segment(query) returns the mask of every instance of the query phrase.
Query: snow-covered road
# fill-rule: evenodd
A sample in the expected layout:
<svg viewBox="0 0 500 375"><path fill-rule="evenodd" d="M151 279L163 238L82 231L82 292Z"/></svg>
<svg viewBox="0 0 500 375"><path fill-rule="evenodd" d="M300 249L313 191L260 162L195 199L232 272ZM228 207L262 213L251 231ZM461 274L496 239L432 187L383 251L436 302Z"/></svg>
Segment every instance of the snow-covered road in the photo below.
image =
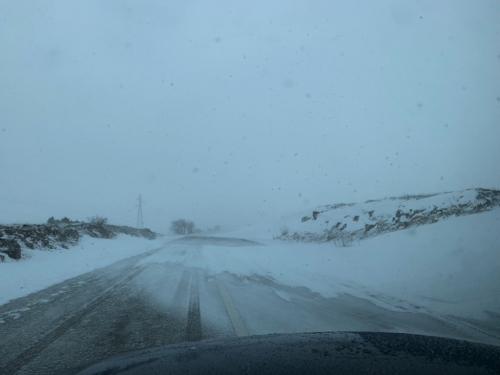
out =
<svg viewBox="0 0 500 375"><path fill-rule="evenodd" d="M383 307L387 300L380 304L345 292L333 298L327 298L303 286L286 286L270 276L259 272L245 275L241 273L213 272L218 262L225 263L228 252L240 252L249 246L255 249L259 244L240 239L198 238L187 237L82 275L0 306L0 316L4 320L0 327L0 374L53 374L66 369L70 373L95 361L124 351L172 343L248 335L289 332L342 331L378 331L416 333L474 340L499 345L499 333L464 320L433 314L424 309L420 312ZM267 246L261 246L261 251L266 251Z"/></svg>

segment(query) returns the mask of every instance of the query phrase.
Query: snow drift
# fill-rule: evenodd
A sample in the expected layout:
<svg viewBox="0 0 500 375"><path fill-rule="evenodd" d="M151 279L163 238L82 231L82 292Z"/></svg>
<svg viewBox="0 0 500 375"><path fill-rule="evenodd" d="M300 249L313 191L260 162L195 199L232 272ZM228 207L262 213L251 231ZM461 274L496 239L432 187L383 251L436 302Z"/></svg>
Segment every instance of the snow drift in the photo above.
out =
<svg viewBox="0 0 500 375"><path fill-rule="evenodd" d="M339 247L350 247L354 242L383 234L417 227L440 222L452 217L464 216L489 211L500 206L500 190L483 189L479 188L445 193L418 195L410 195L374 200L369 200L363 203L335 204L321 206L309 211L304 211L278 221L270 221L243 228L228 235L232 237L239 237L257 240L278 239L286 241L307 242L331 242Z"/></svg>

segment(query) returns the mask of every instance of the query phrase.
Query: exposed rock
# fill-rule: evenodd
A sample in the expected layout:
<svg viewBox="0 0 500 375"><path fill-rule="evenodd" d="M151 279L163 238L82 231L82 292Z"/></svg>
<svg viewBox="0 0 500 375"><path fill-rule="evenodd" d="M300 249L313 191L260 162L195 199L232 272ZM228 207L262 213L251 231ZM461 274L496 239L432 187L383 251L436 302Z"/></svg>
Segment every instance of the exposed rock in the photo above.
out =
<svg viewBox="0 0 500 375"><path fill-rule="evenodd" d="M105 238L110 239L121 233L137 237L143 237L149 239L155 239L157 234L148 229L137 229L125 226L103 225L98 225L87 223L58 223L54 224L27 225L29 224L6 226L0 225L0 252L7 254L11 259L20 259L22 256L22 248L37 249L48 249L65 248L76 245L82 236L87 235L96 238Z"/></svg>
<svg viewBox="0 0 500 375"><path fill-rule="evenodd" d="M375 225L367 224L365 224L365 232L367 232L375 227Z"/></svg>
<svg viewBox="0 0 500 375"><path fill-rule="evenodd" d="M0 250L8 256L13 259L21 259L21 247L17 242L15 239L6 239L0 238Z"/></svg>
<svg viewBox="0 0 500 375"><path fill-rule="evenodd" d="M423 225L436 223L449 217L473 214L488 211L500 206L500 190L482 189L471 189L461 192L454 192L442 193L443 201L436 197L441 194L413 195L407 195L396 198L386 198L387 204L382 207L395 205L394 211L379 212L380 210L371 209L369 204L383 200L372 200L357 205L353 204L339 204L322 206L321 210L312 212L315 220L320 213L333 220L341 220L331 227L315 223L313 228L308 222L307 229L301 230L299 226L290 229L292 234L278 236L279 239L309 242L316 242L337 241L349 234L353 240L360 240L386 233ZM347 207L355 206L353 215L348 214ZM355 224L347 218L353 217ZM406 208L407 205L413 205L413 208ZM347 229L347 221L349 224L349 229ZM358 215L360 211L364 215ZM306 221L303 217L302 222Z"/></svg>

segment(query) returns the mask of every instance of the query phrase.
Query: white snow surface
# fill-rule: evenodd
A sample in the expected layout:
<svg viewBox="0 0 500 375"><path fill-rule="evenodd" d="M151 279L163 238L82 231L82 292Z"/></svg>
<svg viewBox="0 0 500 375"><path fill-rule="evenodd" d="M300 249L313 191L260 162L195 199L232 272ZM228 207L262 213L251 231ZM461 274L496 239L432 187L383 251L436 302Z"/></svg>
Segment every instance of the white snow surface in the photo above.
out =
<svg viewBox="0 0 500 375"><path fill-rule="evenodd" d="M248 226L224 235L230 237L239 237L259 241L272 239L280 235L281 231L286 227L289 233L297 232L301 233L308 232L320 234L338 222L347 224L345 231L353 231L364 229L366 224L374 224L374 221L390 220L399 208L407 212L411 210L430 210L434 207L445 208L476 201L477 191L472 189L425 196L418 199L388 198L360 203L337 204L314 207L296 213L279 221L270 221L262 222L256 225ZM320 212L315 220L300 221L304 217L311 218L313 210ZM405 221L404 215L400 220ZM358 215L357 221L353 219Z"/></svg>
<svg viewBox="0 0 500 375"><path fill-rule="evenodd" d="M491 313L500 315L500 208L491 211L465 216L448 218L437 223L386 234L354 243L352 247L342 248L330 243L289 243L271 239L270 232L283 224L278 222L271 226L257 226L223 236L262 240L263 246L240 246L236 247L207 245L195 246L185 243L173 243L156 253L140 261L139 264L162 263L176 263L205 269L213 276L225 272L246 276L258 275L271 278L284 285L305 287L327 298L334 298L343 293L366 299L380 306L397 311L425 311L479 319L491 319ZM116 239L107 240L85 237L74 248L48 251L24 249L30 258L0 263L0 305L68 279L158 247L164 243L165 238L151 241L119 234ZM289 295L277 294L279 298L288 299Z"/></svg>
<svg viewBox="0 0 500 375"><path fill-rule="evenodd" d="M176 244L142 260L141 264L169 262L207 269L213 275L225 272L248 276L262 275L289 286L303 286L326 297L335 297L343 293L370 300L377 305L397 311L430 312L479 319L491 318L491 313L500 314L500 208L488 212L458 217L451 217L438 223L385 234L359 242L348 248L336 247L330 243L319 244L287 243L276 241L267 241L264 246L238 247L201 246L195 251L181 251L188 245ZM254 227L253 238L265 238L267 231L258 233Z"/></svg>
<svg viewBox="0 0 500 375"><path fill-rule="evenodd" d="M6 257L6 262L0 263L0 306L10 300L22 297L63 281L83 274L109 265L118 261L147 251L160 246L163 241L159 240L149 240L120 234L114 239L102 239L85 236L81 238L79 244L68 249L46 250L32 250L24 247L23 254L27 256L17 262Z"/></svg>

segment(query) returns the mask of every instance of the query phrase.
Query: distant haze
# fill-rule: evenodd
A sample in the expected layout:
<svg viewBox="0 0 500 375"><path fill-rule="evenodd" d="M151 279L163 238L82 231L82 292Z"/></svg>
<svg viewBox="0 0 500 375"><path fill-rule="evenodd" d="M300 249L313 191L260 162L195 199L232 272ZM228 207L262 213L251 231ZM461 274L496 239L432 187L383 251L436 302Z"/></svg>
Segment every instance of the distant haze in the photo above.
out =
<svg viewBox="0 0 500 375"><path fill-rule="evenodd" d="M192 220L203 229L217 225L229 229L325 204L360 201L401 194L447 191L473 187L500 188L500 2L495 0L455 1L184 1L3 1L0 16L0 222L43 222L52 216L83 220L95 214L107 216L112 223L135 226L137 197L142 194L145 227L165 233L171 221L178 218Z"/></svg>

